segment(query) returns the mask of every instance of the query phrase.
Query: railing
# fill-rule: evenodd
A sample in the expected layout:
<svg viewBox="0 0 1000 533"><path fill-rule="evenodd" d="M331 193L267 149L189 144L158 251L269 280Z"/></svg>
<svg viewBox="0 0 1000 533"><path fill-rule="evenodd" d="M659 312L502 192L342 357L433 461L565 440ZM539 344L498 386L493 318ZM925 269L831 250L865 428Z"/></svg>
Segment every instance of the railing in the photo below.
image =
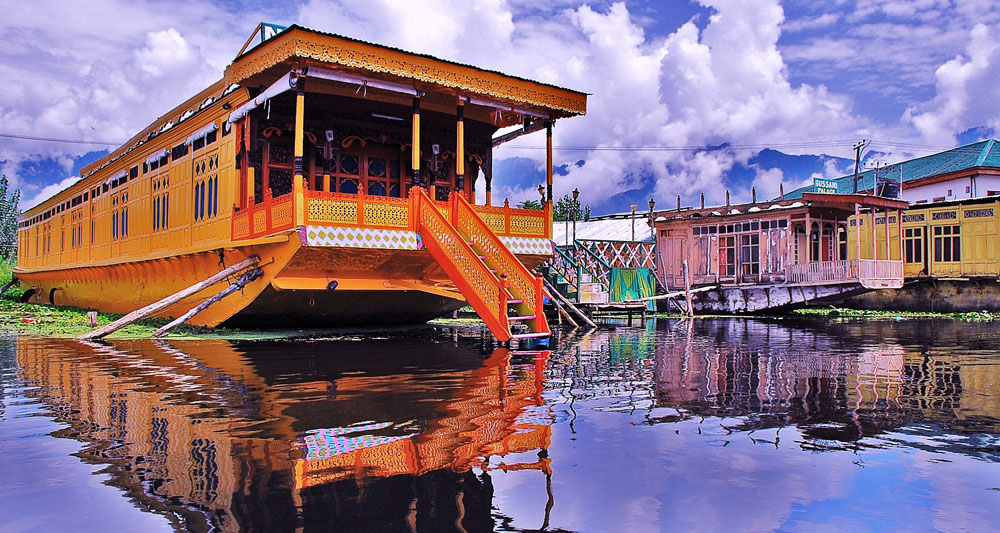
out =
<svg viewBox="0 0 1000 533"><path fill-rule="evenodd" d="M292 192L276 197L272 197L270 189L264 189L263 201L234 212L232 219L232 236L234 240L249 239L269 235L281 231L293 228L295 223L294 210L294 196Z"/></svg>
<svg viewBox="0 0 1000 533"><path fill-rule="evenodd" d="M848 260L817 262L787 265L785 281L788 284L816 284L858 282L869 288L877 288L901 286L903 279L903 265L902 261L878 260Z"/></svg>
<svg viewBox="0 0 1000 533"><path fill-rule="evenodd" d="M574 246L571 250L574 259L586 272L590 273L594 281L600 283L604 291L609 291L610 285L611 265L607 263L604 259L588 248L581 245L579 241L575 241Z"/></svg>
<svg viewBox="0 0 1000 533"><path fill-rule="evenodd" d="M368 195L364 193L350 194L304 190L304 224L358 227L382 229L414 230L410 199ZM232 233L234 241L263 236L294 227L294 192L273 198L269 189L264 189L264 201L233 212ZM469 205L471 209L494 234L505 237L551 238L551 224L548 210L537 210L475 205ZM429 200L448 221L452 220L453 201L438 202Z"/></svg>
<svg viewBox="0 0 1000 533"><path fill-rule="evenodd" d="M453 195L451 210L453 226L485 257L485 262L492 268L506 277L506 281L514 298L522 300L517 306L520 316L536 315L536 318L528 321L532 331L540 333L549 333L542 309L542 280L526 268L474 210L462 195Z"/></svg>
<svg viewBox="0 0 1000 533"><path fill-rule="evenodd" d="M424 245L476 311L499 341L504 342L511 339L509 324L507 317L507 291L501 282L486 266L468 244L466 240L444 216L422 189L413 189L409 198L411 212L415 215L413 221L415 230L421 233Z"/></svg>
<svg viewBox="0 0 1000 533"><path fill-rule="evenodd" d="M646 268L655 269L656 261L656 247L653 241L621 241L599 240L577 240L580 245L592 251L599 256L612 267L623 268Z"/></svg>
<svg viewBox="0 0 1000 533"><path fill-rule="evenodd" d="M558 274L576 291L579 289L579 275L580 267L570 255L561 248L555 247L556 252L547 264Z"/></svg>

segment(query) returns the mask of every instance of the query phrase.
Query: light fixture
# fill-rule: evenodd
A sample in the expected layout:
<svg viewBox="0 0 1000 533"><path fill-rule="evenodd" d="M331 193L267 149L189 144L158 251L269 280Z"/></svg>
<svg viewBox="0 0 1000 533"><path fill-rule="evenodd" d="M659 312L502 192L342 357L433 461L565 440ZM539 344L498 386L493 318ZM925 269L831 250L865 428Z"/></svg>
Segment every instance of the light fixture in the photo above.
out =
<svg viewBox="0 0 1000 533"><path fill-rule="evenodd" d="M545 189L544 185L540 184L537 189L540 195L543 199L544 200L545 193Z"/></svg>
<svg viewBox="0 0 1000 533"><path fill-rule="evenodd" d="M572 192L572 196L574 200L577 200L579 196L580 192L579 192L578 188L574 188L574 189Z"/></svg>
<svg viewBox="0 0 1000 533"><path fill-rule="evenodd" d="M648 204L651 212L654 209L655 203L654 199L651 198Z"/></svg>

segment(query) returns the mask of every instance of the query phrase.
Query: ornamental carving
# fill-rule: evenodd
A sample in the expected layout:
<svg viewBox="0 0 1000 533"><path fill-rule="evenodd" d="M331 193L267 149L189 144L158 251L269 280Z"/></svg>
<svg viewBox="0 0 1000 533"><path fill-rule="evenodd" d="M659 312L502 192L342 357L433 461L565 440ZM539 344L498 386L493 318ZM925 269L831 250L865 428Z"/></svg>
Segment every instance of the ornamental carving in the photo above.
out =
<svg viewBox="0 0 1000 533"><path fill-rule="evenodd" d="M320 39L337 42L334 37L295 38L288 34L272 40L237 60L227 68L226 84L237 83L268 68L297 57L402 77L517 102L535 105L572 114L584 114L586 110L586 95L554 87L546 87L535 82L517 80L501 74L484 71L470 66L456 65L364 44L345 42L346 46L318 41ZM371 48L373 52L364 51L358 48Z"/></svg>

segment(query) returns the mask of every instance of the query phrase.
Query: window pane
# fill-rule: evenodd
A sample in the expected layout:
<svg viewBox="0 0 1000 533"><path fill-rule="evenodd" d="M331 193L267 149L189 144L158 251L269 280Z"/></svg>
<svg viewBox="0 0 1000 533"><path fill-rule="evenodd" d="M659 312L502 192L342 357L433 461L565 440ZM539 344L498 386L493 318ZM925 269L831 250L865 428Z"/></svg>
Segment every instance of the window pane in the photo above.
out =
<svg viewBox="0 0 1000 533"><path fill-rule="evenodd" d="M340 179L339 191L340 193L353 194L357 194L358 190L358 183L356 179Z"/></svg>
<svg viewBox="0 0 1000 533"><path fill-rule="evenodd" d="M368 175L371 177L385 177L387 169L386 160L379 158L371 158L368 162Z"/></svg>
<svg viewBox="0 0 1000 533"><path fill-rule="evenodd" d="M358 156L354 155L343 154L340 158L341 173L353 175L358 175L359 171L359 160Z"/></svg>
<svg viewBox="0 0 1000 533"><path fill-rule="evenodd" d="M961 260L961 238L956 236L952 238L952 243L953 247L952 254L952 260L957 262Z"/></svg>
<svg viewBox="0 0 1000 533"><path fill-rule="evenodd" d="M369 181L368 188L368 194L375 196L386 196L386 188L384 183L380 181Z"/></svg>

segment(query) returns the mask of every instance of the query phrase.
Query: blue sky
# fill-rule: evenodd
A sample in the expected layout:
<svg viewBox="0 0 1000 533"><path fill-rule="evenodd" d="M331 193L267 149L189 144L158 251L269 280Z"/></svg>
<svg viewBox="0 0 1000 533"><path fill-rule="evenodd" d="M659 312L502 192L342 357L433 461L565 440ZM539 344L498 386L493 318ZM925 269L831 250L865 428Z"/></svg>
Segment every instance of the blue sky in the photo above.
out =
<svg viewBox="0 0 1000 533"><path fill-rule="evenodd" d="M940 150L993 135L1000 123L1000 8L992 0L828 1L728 0L595 2L506 0L472 1L454 0L247 2L104 0L76 3L42 0L27 3L0 0L5 14L0 24L5 40L0 55L0 169L35 202L73 181L80 167L106 146L31 141L3 136L22 135L91 141L122 141L196 91L217 79L257 22L294 23L465 62L590 92L588 116L559 121L556 132L557 164L568 168L557 182L557 194L578 186L598 212L615 211L652 197L671 206L678 193L690 204L703 192L710 203L722 201L727 187L737 199L748 199L751 185L763 196L775 195L780 182L789 190L816 177L833 177L849 171L853 142L872 138L871 154L889 162ZM534 197L540 173L541 136L527 136L498 150L495 194L517 201Z"/></svg>

